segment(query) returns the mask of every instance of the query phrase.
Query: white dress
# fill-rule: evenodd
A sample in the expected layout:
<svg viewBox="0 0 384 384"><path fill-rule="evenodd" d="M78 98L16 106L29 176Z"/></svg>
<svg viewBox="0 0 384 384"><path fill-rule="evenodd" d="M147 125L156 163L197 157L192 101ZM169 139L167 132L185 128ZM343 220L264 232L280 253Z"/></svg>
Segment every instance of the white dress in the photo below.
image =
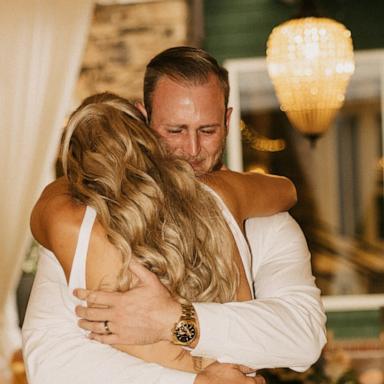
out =
<svg viewBox="0 0 384 384"><path fill-rule="evenodd" d="M74 308L81 302L72 295L73 288L86 287L85 274L86 257L91 233L96 214L93 208L87 206L79 234L68 285L63 269L53 253L42 247L38 267L30 297L22 331L23 341L23 351L27 376L29 384L64 384L87 383L100 384L109 383L118 384L122 383L139 384L192 384L195 378L195 374L168 369L155 364L146 363L141 360L113 348L88 339L85 331L78 327ZM249 262L250 256L247 244L232 216L230 226L234 226L235 235L241 252Z"/></svg>

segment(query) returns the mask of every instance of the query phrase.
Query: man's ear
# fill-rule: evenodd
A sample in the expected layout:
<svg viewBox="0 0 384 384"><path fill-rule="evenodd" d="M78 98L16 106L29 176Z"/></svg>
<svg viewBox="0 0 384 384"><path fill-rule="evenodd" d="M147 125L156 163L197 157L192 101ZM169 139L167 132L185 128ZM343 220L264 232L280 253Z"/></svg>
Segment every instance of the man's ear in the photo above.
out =
<svg viewBox="0 0 384 384"><path fill-rule="evenodd" d="M225 125L227 129L227 135L228 133L228 132L230 121L231 116L233 109L234 108L231 107L227 108L225 115Z"/></svg>
<svg viewBox="0 0 384 384"><path fill-rule="evenodd" d="M148 124L148 115L143 103L139 101L137 101L136 103L135 101L135 106L142 114L145 118Z"/></svg>

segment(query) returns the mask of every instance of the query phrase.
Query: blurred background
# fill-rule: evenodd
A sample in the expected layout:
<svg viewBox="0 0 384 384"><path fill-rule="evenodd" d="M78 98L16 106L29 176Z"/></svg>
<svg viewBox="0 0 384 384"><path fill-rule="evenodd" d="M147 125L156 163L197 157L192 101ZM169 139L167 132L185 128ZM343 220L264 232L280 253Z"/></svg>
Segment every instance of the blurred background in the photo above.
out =
<svg viewBox="0 0 384 384"><path fill-rule="evenodd" d="M384 156L384 29L382 25L384 2L380 0L313 0L320 15L340 21L351 32L355 59L355 68L345 95L345 102L326 131L314 142L294 128L281 108L268 72L266 57L266 44L272 29L300 12L303 2L298 0L162 0L155 1L15 0L11 2L0 1L0 113L0 168L2 179L0 186L0 383L25 382L20 346L20 330L39 254L29 232L29 212L45 185L54 178L57 148L64 119L83 98L93 93L108 90L134 100L142 99L142 82L145 66L154 55L170 46L191 45L204 48L229 70L231 85L231 105L234 109L226 157L232 169L279 174L291 178L298 189L299 203L290 211L305 232L312 254L312 266L327 309L329 341L319 362L304 374L297 374L287 370L265 371L269 383L384 383Z"/></svg>

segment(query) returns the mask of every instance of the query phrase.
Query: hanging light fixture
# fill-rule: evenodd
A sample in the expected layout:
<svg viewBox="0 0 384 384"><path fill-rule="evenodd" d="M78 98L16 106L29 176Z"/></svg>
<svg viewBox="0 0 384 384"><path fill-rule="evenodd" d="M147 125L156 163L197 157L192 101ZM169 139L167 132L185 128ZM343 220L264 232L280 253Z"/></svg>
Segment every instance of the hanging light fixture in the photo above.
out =
<svg viewBox="0 0 384 384"><path fill-rule="evenodd" d="M313 145L317 138L328 129L336 114L343 104L348 83L354 71L354 61L351 34L342 24L332 19L319 17L301 17L287 21L274 28L267 41L267 58L268 72L274 86L281 108L286 114L292 125L311 140Z"/></svg>

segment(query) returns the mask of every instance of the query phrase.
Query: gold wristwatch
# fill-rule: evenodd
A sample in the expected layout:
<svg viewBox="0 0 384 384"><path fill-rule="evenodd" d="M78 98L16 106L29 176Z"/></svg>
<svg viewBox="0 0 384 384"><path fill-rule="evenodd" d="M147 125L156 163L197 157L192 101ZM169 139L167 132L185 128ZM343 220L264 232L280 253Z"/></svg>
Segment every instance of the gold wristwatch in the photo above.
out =
<svg viewBox="0 0 384 384"><path fill-rule="evenodd" d="M194 340L198 337L198 328L194 308L192 304L181 304L182 310L182 314L179 320L175 325L173 329L173 343L177 345L190 346Z"/></svg>

